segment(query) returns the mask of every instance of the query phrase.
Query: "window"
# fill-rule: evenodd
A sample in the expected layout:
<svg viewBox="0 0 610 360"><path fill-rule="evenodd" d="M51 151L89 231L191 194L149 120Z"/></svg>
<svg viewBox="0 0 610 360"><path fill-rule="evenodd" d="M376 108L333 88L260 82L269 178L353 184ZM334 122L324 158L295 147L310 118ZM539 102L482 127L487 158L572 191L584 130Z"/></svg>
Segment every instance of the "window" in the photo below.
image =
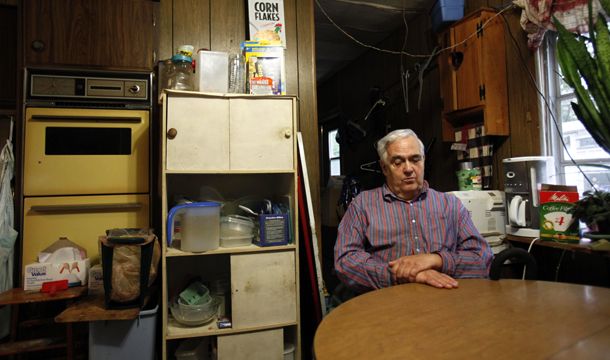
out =
<svg viewBox="0 0 610 360"><path fill-rule="evenodd" d="M337 134L339 129L335 129L328 132L328 150L330 166L330 176L336 176L341 175L340 150L340 146L336 139Z"/></svg>
<svg viewBox="0 0 610 360"><path fill-rule="evenodd" d="M572 90L560 77L560 68L556 58L556 44L557 38L553 36L547 36L547 46L543 49L545 61L548 65L545 70L547 90L547 99L550 103L558 123L556 128L551 117L547 115L546 127L550 131L546 131L546 146L547 154L554 156L557 163L557 177L556 181L558 184L577 185L580 193L592 187L572 161L569 156L575 161L593 184L597 187L610 187L610 171L599 167L584 165L599 164L610 165L610 155L600 148L575 115L570 103L578 101ZM565 149L561 141L560 136L564 139ZM583 79L583 85L587 86Z"/></svg>

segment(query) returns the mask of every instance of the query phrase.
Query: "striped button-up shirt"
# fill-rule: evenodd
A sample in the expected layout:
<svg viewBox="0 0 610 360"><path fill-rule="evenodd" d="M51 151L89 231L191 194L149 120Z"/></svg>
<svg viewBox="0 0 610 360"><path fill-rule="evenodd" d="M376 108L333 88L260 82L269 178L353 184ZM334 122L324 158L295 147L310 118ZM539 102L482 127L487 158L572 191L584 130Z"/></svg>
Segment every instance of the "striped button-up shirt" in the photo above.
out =
<svg viewBox="0 0 610 360"><path fill-rule="evenodd" d="M424 181L423 192L410 202L398 198L385 183L383 187L360 193L350 204L338 228L338 237L335 247L335 267L341 280L356 292L365 292L393 285L388 262L404 256L432 253L437 253L442 257L443 265L442 272L454 278L484 278L488 276L488 272L493 256L490 247L477 230L472 222L468 211L457 197L430 189L428 183Z"/></svg>

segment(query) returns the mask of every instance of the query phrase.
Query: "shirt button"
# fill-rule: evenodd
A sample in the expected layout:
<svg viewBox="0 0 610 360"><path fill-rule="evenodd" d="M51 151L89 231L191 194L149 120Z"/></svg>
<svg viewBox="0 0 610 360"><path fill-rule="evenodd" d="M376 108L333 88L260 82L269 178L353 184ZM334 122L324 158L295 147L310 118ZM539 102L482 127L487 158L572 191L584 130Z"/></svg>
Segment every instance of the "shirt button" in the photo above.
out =
<svg viewBox="0 0 610 360"><path fill-rule="evenodd" d="M412 222L415 223L415 220L413 218Z"/></svg>
<svg viewBox="0 0 610 360"><path fill-rule="evenodd" d="M416 236L413 238L418 239L418 237Z"/></svg>
<svg viewBox="0 0 610 360"><path fill-rule="evenodd" d="M411 203L408 204L412 207L414 205Z"/></svg>
<svg viewBox="0 0 610 360"><path fill-rule="evenodd" d="M420 249L416 249L416 252L419 253L420 251Z"/></svg>

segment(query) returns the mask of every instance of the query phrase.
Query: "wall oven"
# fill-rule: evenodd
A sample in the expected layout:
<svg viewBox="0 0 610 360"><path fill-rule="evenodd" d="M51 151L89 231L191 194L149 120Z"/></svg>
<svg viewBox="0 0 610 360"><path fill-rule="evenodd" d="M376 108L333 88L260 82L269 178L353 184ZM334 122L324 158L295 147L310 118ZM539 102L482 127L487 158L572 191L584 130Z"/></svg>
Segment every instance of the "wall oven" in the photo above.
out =
<svg viewBox="0 0 610 360"><path fill-rule="evenodd" d="M106 230L117 227L149 227L151 223L151 139L152 74L148 72L132 72L28 68L26 72L25 87L23 177L22 267L36 261L38 253L61 237L66 237L87 249L88 255L95 264L98 254L98 236L104 235Z"/></svg>

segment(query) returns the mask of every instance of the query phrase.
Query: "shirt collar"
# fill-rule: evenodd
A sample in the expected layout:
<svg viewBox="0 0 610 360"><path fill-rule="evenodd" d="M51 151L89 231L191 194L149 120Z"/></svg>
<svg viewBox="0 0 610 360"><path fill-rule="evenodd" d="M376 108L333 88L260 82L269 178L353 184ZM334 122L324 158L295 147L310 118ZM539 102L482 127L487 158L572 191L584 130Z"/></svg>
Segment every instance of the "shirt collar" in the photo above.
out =
<svg viewBox="0 0 610 360"><path fill-rule="evenodd" d="M384 184L382 188L382 193L384 200L390 202L393 200L401 201L405 202L407 201L395 195L392 190L388 187L387 183L384 183ZM423 200L427 196L427 192L429 188L429 186L428 182L424 180L422 191L421 193L412 200L412 202L415 202Z"/></svg>

